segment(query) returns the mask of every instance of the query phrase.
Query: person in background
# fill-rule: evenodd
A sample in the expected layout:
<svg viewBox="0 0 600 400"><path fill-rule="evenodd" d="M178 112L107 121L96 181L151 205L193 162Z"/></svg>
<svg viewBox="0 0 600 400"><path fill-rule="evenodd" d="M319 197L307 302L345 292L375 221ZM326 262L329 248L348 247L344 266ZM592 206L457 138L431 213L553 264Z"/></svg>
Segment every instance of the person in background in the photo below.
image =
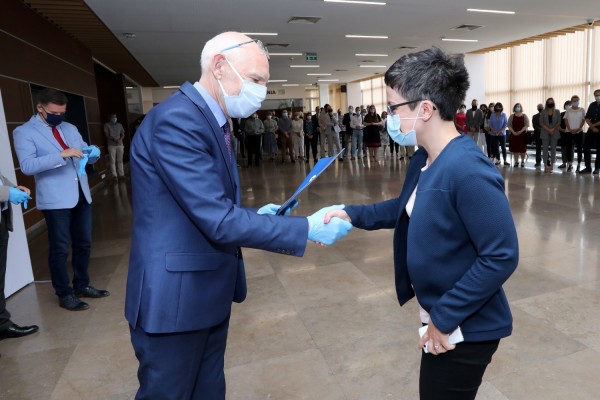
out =
<svg viewBox="0 0 600 400"><path fill-rule="evenodd" d="M562 169L568 168L569 153L571 152L572 140L570 133L567 134L566 130L566 126L565 115L566 111L571 108L571 100L566 100L563 106L564 111L560 113L561 122L559 130L560 136L558 144L561 148L561 154L562 164L557 168Z"/></svg>
<svg viewBox="0 0 600 400"><path fill-rule="evenodd" d="M600 89L596 89L594 92L595 101L591 102L587 110L585 118L586 122L588 125L588 130L584 139L584 151L585 169L580 172L583 174L587 174L592 173L591 150L594 146L596 151L595 166L593 173L595 175L599 174L600 168L600 108Z"/></svg>
<svg viewBox="0 0 600 400"><path fill-rule="evenodd" d="M364 139L363 139L366 150L367 148L372 160L376 160L376 155L378 150L381 145L380 131L383 124L381 117L377 114L375 106L371 105L369 108L369 113L365 117L363 123L364 127Z"/></svg>
<svg viewBox="0 0 600 400"><path fill-rule="evenodd" d="M380 131L381 144L383 148L383 157L386 158L387 152L387 148L390 143L390 138L387 129L387 117L388 113L384 110L381 115L382 123L382 125Z"/></svg>
<svg viewBox="0 0 600 400"><path fill-rule="evenodd" d="M266 116L266 118L263 122L264 132L263 149L264 153L268 156L270 161L273 161L278 152L277 145L277 141L275 132L277 131L277 122L273 118L273 112L269 111Z"/></svg>
<svg viewBox="0 0 600 400"><path fill-rule="evenodd" d="M356 107L356 112L351 116L352 138L352 143L351 160L355 160L356 157L363 158L363 130L364 126L360 107Z"/></svg>
<svg viewBox="0 0 600 400"><path fill-rule="evenodd" d="M324 218L338 217L363 230L394 229L393 254L397 298L402 306L415 296L420 308L421 321L427 328L418 343L419 348L428 347L421 354L419 393L421 400L474 400L486 369L497 349L501 339L511 335L513 318L502 286L516 269L519 257L518 239L502 176L470 138L457 132L453 122L455 113L469 86L468 75L461 55L447 56L437 47L417 53L409 54L396 61L385 74L386 91L389 111L388 130L393 139L419 148L409 165L400 196L375 204L346 206L342 209L329 211ZM449 342L449 335L460 328L464 341L454 344ZM493 223L482 223L489 215L489 210L493 210Z"/></svg>
<svg viewBox="0 0 600 400"><path fill-rule="evenodd" d="M115 181L125 178L124 173L123 162L124 146L123 141L125 136L125 132L122 124L118 122L117 115L113 113L109 117L109 122L104 124L104 132L107 139L109 158L109 165L111 173L111 178Z"/></svg>
<svg viewBox="0 0 600 400"><path fill-rule="evenodd" d="M463 134L467 134L466 115L466 106L465 104L461 104L458 110L455 115L454 122L456 128L459 133Z"/></svg>
<svg viewBox="0 0 600 400"><path fill-rule="evenodd" d="M317 150L317 138L314 125L313 124L313 119L310 113L306 113L304 120L304 142L305 150L304 148L305 159L305 163L309 162L310 154L311 148L312 150L314 164L318 161Z"/></svg>
<svg viewBox="0 0 600 400"><path fill-rule="evenodd" d="M338 141L341 145L341 148L346 149L346 126L343 122L343 116L344 116L341 111L341 109L338 109L336 115L335 115L337 123L338 128L340 128L335 131L338 131ZM341 157L343 162L343 158L347 152L346 150L342 155Z"/></svg>
<svg viewBox="0 0 600 400"><path fill-rule="evenodd" d="M325 143L327 139L333 138L334 132L334 128L336 125L333 115L333 109L329 104L325 104L322 111L319 115L320 141L320 158L325 158ZM333 142L328 143L328 149L330 146L333 150ZM339 141L337 145L339 149ZM329 156L332 156L331 151Z"/></svg>
<svg viewBox="0 0 600 400"><path fill-rule="evenodd" d="M555 107L555 102L553 98L548 98L546 102L546 106L541 115L540 122L541 127L542 149L543 160L546 173L552 173L556 157L556 148L559 137L559 132L561 120L560 113ZM550 159L548 159L548 146L550 146Z"/></svg>
<svg viewBox="0 0 600 400"><path fill-rule="evenodd" d="M473 99L471 104L471 108L466 111L466 130L470 137L478 144L480 130L483 123L483 113L478 107L478 99Z"/></svg>
<svg viewBox="0 0 600 400"><path fill-rule="evenodd" d="M301 117L302 113L297 111L294 115L292 122L292 138L293 150L297 157L297 159L304 160L304 132L303 128L304 122Z"/></svg>
<svg viewBox="0 0 600 400"><path fill-rule="evenodd" d="M495 103L490 103L484 115L484 128L486 136L487 154L489 159L493 159L495 154L496 154L493 150L493 144L494 140L491 133L491 129L489 125L490 120L492 113L493 115Z"/></svg>
<svg viewBox="0 0 600 400"><path fill-rule="evenodd" d="M513 108L513 112L508 120L508 127L510 134L509 149L513 154L515 168L519 166L519 155L521 158L521 167L525 167L526 153L526 133L529 127L529 120L527 115L523 113L523 109L521 103L516 103Z"/></svg>
<svg viewBox="0 0 600 400"><path fill-rule="evenodd" d="M292 123L287 110L283 110L282 116L279 120L278 124L279 130L279 137L281 145L281 163L284 163L286 154L289 153L290 161L295 164L295 157L293 144L292 131Z"/></svg>
<svg viewBox="0 0 600 400"><path fill-rule="evenodd" d="M494 105L493 112L489 119L489 123L491 138L492 162L496 165L500 164L499 142L500 138L504 136L508 121L506 115L503 111L503 107L502 103L498 102ZM505 165L509 165L506 161L506 154L504 154Z"/></svg>
<svg viewBox="0 0 600 400"><path fill-rule="evenodd" d="M239 151L239 158L246 158L245 151L246 148L244 131L245 125L245 119L239 118L232 118L232 126L231 130L234 136L237 140L236 157L237 160L238 149Z"/></svg>
<svg viewBox="0 0 600 400"><path fill-rule="evenodd" d="M341 119L339 117L339 113L334 113L332 108L333 107L329 106L329 115L333 123L333 125L327 134L328 152L329 157L333 156L341 152L342 148L340 145L340 133L343 137L343 133L340 127L341 123ZM338 161L342 162L344 161L343 154L341 154L338 159Z"/></svg>
<svg viewBox="0 0 600 400"><path fill-rule="evenodd" d="M354 109L350 104L348 107L348 112L343 115L342 123L345 127L345 132L342 143L342 147L346 149L343 156L345 158L347 158L349 153L350 153L349 149L349 145L352 137L353 130L351 124L351 118L354 113Z"/></svg>
<svg viewBox="0 0 600 400"><path fill-rule="evenodd" d="M49 247L48 260L52 284L59 301L59 306L70 311L88 310L89 306L81 297L98 298L109 296L109 292L90 286L89 266L92 238L92 217L91 206L92 200L85 165L97 162L100 157L100 149L95 146L88 146L75 126L64 121L68 101L65 94L54 89L45 89L37 95L37 113L29 121L15 129L13 133L14 147L19 161L21 172L26 175L35 177L36 185L36 208L43 212L47 228ZM71 263L73 272L72 286L71 288L67 265L70 244L72 249ZM145 119L140 128L144 127Z"/></svg>
<svg viewBox="0 0 600 400"><path fill-rule="evenodd" d="M583 140L583 127L585 123L585 110L580 105L580 98L575 94L571 99L571 108L566 111L565 116L565 121L566 131L571 137L571 153L568 155L569 161L568 173L572 170L572 165L574 158L574 147L577 146L577 158L578 164L575 172L579 172L581 167L583 150L582 146Z"/></svg>
<svg viewBox="0 0 600 400"><path fill-rule="evenodd" d="M17 186L10 181L0 172L0 340L11 338L18 338L33 334L39 330L38 325L24 326L20 326L11 321L11 315L6 308L5 290L9 233L13 231L13 220L12 207L10 203L17 205L22 204L27 208L27 201L31 200L30 191L27 187L21 186Z"/></svg>
<svg viewBox="0 0 600 400"><path fill-rule="evenodd" d="M315 138L311 139L315 141L317 146L319 145L320 139L320 138L319 115L320 117L319 107L316 107L315 112L316 113L311 116L311 118L313 125L313 132L314 137ZM315 163L318 159L318 157L315 153L314 157Z"/></svg>
<svg viewBox="0 0 600 400"><path fill-rule="evenodd" d="M541 166L542 159L542 155L541 150L542 150L541 129L541 121L540 123L541 114L544 109L543 104L538 104L537 107L538 113L532 117L532 123L534 131L533 135L533 139L535 144L536 153L535 158L536 156L535 166L536 168Z"/></svg>
<svg viewBox="0 0 600 400"><path fill-rule="evenodd" d="M246 120L244 132L247 139L248 147L248 161L247 166L251 167L254 159L255 166L260 166L261 138L264 131L264 126L262 121L258 117L256 111L251 117Z"/></svg>

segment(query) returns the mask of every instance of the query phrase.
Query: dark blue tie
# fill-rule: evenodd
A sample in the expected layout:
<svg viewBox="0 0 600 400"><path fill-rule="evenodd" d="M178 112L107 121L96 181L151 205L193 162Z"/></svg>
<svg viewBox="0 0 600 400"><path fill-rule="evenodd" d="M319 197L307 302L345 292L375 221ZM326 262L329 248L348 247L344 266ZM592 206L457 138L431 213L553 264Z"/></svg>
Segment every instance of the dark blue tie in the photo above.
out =
<svg viewBox="0 0 600 400"><path fill-rule="evenodd" d="M232 160L231 137L231 133L229 124L227 122L222 128L223 130L224 138L228 153L230 160L231 162Z"/></svg>

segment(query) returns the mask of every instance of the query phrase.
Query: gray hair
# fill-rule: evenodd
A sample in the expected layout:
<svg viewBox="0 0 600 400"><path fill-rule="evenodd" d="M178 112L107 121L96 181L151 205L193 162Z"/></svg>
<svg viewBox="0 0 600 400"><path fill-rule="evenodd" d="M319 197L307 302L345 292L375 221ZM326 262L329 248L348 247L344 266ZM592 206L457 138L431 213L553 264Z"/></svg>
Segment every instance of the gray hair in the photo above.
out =
<svg viewBox="0 0 600 400"><path fill-rule="evenodd" d="M209 70L213 57L218 54L224 49L230 46L233 46L240 43L240 34L236 32L224 32L214 37L208 41L206 43L202 50L200 59L201 73L203 74ZM232 62L237 60L237 49L233 49L228 52L227 58Z"/></svg>

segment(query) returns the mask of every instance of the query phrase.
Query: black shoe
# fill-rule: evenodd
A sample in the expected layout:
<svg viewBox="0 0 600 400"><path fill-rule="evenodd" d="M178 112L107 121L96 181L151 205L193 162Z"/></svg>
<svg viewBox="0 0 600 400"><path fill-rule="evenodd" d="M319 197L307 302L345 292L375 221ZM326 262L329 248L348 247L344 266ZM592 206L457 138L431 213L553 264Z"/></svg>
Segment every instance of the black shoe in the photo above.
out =
<svg viewBox="0 0 600 400"><path fill-rule="evenodd" d="M564 163L558 166L559 169L562 169L566 168L566 164Z"/></svg>
<svg viewBox="0 0 600 400"><path fill-rule="evenodd" d="M586 168L584 169L579 171L580 174L591 174L592 172L591 168Z"/></svg>
<svg viewBox="0 0 600 400"><path fill-rule="evenodd" d="M533 165L535 166L533 167L537 167L536 168L541 166L541 163L537 163Z"/></svg>
<svg viewBox="0 0 600 400"><path fill-rule="evenodd" d="M59 303L60 307L64 308L70 311L79 311L86 310L90 307L88 304L82 301L74 295L66 295L68 296L59 297Z"/></svg>
<svg viewBox="0 0 600 400"><path fill-rule="evenodd" d="M106 297L110 295L110 293L106 290L97 289L91 286L87 286L87 287L80 289L75 290L75 296L79 297L98 298Z"/></svg>
<svg viewBox="0 0 600 400"><path fill-rule="evenodd" d="M598 169L596 169L593 171L593 175L599 175L600 170Z"/></svg>
<svg viewBox="0 0 600 400"><path fill-rule="evenodd" d="M39 327L36 325L26 326L22 327L12 323L9 327L1 331L0 332L0 340L11 338L17 338L29 335L34 333L38 331Z"/></svg>
<svg viewBox="0 0 600 400"><path fill-rule="evenodd" d="M510 163L509 163L505 161L504 162L504 166L510 166Z"/></svg>
<svg viewBox="0 0 600 400"><path fill-rule="evenodd" d="M567 172L571 172L573 168L572 169L572 165L569 165L567 168Z"/></svg>
<svg viewBox="0 0 600 400"><path fill-rule="evenodd" d="M292 159L291 162L294 163L295 163L295 160Z"/></svg>

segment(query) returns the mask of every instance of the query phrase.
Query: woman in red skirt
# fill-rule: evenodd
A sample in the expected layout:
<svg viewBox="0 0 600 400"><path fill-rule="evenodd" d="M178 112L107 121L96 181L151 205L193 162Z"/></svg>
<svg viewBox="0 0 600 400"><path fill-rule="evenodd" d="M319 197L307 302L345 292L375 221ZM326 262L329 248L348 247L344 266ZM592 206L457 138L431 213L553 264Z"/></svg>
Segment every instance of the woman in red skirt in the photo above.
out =
<svg viewBox="0 0 600 400"><path fill-rule="evenodd" d="M513 108L513 114L509 117L508 126L510 132L509 143L509 149L513 154L515 168L519 166L519 154L521 157L521 167L525 167L526 147L526 141L525 139L527 130L529 127L529 120L526 114L523 113L522 105L520 103L516 103Z"/></svg>

